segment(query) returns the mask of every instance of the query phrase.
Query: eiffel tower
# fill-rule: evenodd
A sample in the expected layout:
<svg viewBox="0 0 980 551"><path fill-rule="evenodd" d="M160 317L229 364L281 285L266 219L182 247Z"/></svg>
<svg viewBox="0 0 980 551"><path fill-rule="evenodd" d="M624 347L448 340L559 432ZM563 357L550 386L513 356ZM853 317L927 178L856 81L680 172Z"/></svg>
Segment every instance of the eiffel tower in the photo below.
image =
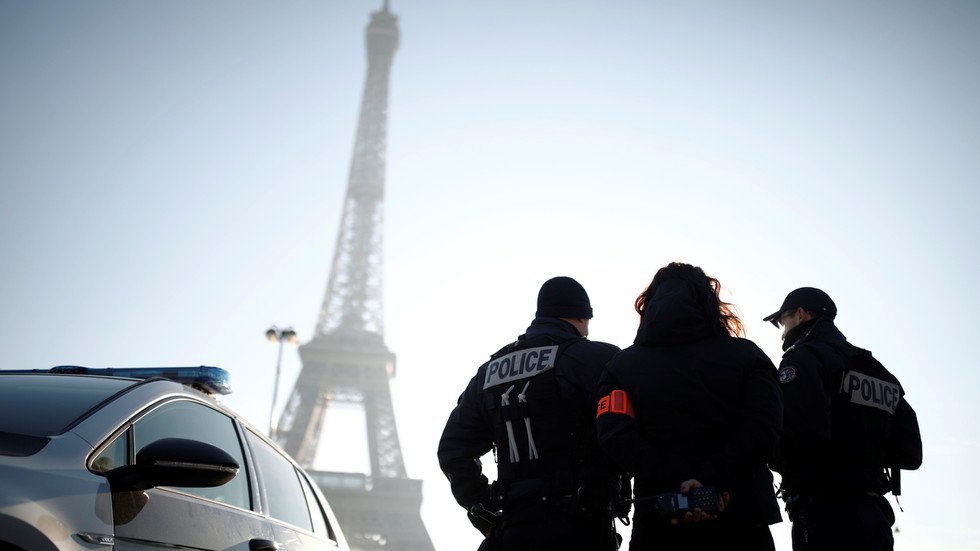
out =
<svg viewBox="0 0 980 551"><path fill-rule="evenodd" d="M366 32L368 68L342 217L323 305L313 339L300 347L302 368L274 433L279 444L309 471L328 499L353 550L430 551L434 549L420 515L422 481L408 478L404 467L388 382L395 375L395 356L384 344L382 306L382 232L388 90L391 65L400 40L397 22L386 1L381 10L372 13ZM326 472L309 469L315 458L327 408L333 403L353 403L364 407L371 473ZM337 442L331 453L345 453L344 442Z"/></svg>

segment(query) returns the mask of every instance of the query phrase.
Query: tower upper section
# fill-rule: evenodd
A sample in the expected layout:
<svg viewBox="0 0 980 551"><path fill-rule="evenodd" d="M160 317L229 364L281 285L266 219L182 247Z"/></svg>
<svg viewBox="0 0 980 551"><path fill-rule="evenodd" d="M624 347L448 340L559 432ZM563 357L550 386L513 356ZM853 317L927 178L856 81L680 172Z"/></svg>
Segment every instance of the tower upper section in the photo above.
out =
<svg viewBox="0 0 980 551"><path fill-rule="evenodd" d="M372 13L371 18L366 30L366 38L369 67L383 67L386 72L390 66L399 44L399 30L397 24L397 17L389 11L387 1L381 10Z"/></svg>
<svg viewBox="0 0 980 551"><path fill-rule="evenodd" d="M381 10L374 12L366 29L366 44L368 65L342 217L326 292L316 330L317 336L337 332L375 335L383 341L382 273L383 207L386 161L388 96L391 65L399 43L399 32L396 16L390 12L386 1Z"/></svg>

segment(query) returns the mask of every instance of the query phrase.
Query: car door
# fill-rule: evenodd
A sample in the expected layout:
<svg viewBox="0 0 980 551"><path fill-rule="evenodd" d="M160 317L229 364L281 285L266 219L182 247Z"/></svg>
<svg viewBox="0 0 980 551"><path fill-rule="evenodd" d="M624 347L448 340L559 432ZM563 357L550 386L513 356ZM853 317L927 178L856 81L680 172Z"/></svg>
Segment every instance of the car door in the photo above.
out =
<svg viewBox="0 0 980 551"><path fill-rule="evenodd" d="M122 455L119 449L126 449L129 462L145 445L163 438L182 438L206 442L218 447L233 457L240 467L238 474L229 482L221 486L210 488L159 487L140 492L112 492L115 528L115 550L120 551L142 551L162 548L249 551L252 543L272 541L276 536L271 524L253 509L253 491L237 425L231 417L205 404L193 400L179 399L163 402L134 421L130 428L102 451L97 459Z"/></svg>
<svg viewBox="0 0 980 551"><path fill-rule="evenodd" d="M320 506L307 478L290 459L251 430L245 429L246 438L254 458L258 483L263 497L264 511L275 523L276 541L285 551L335 550L340 548L336 528Z"/></svg>

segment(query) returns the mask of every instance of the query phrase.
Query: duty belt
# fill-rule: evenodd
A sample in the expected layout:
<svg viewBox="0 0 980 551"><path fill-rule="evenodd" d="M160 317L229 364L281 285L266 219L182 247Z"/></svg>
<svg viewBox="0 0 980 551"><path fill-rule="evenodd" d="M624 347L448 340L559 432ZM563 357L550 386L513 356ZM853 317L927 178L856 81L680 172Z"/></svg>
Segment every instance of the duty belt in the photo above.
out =
<svg viewBox="0 0 980 551"><path fill-rule="evenodd" d="M787 509L804 505L828 501L853 499L856 498L879 498L880 494L870 491L864 492L845 493L825 494L787 494L782 497L784 501Z"/></svg>

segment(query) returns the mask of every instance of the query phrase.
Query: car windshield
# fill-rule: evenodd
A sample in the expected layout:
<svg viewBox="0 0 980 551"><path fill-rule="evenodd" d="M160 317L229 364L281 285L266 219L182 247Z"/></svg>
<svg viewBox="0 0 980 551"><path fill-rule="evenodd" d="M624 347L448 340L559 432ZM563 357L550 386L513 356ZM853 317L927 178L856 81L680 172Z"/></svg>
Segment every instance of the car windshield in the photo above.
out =
<svg viewBox="0 0 980 551"><path fill-rule="evenodd" d="M106 399L134 383L131 379L88 376L15 374L4 374L0 370L0 432L34 436L50 436L61 434L80 417Z"/></svg>

